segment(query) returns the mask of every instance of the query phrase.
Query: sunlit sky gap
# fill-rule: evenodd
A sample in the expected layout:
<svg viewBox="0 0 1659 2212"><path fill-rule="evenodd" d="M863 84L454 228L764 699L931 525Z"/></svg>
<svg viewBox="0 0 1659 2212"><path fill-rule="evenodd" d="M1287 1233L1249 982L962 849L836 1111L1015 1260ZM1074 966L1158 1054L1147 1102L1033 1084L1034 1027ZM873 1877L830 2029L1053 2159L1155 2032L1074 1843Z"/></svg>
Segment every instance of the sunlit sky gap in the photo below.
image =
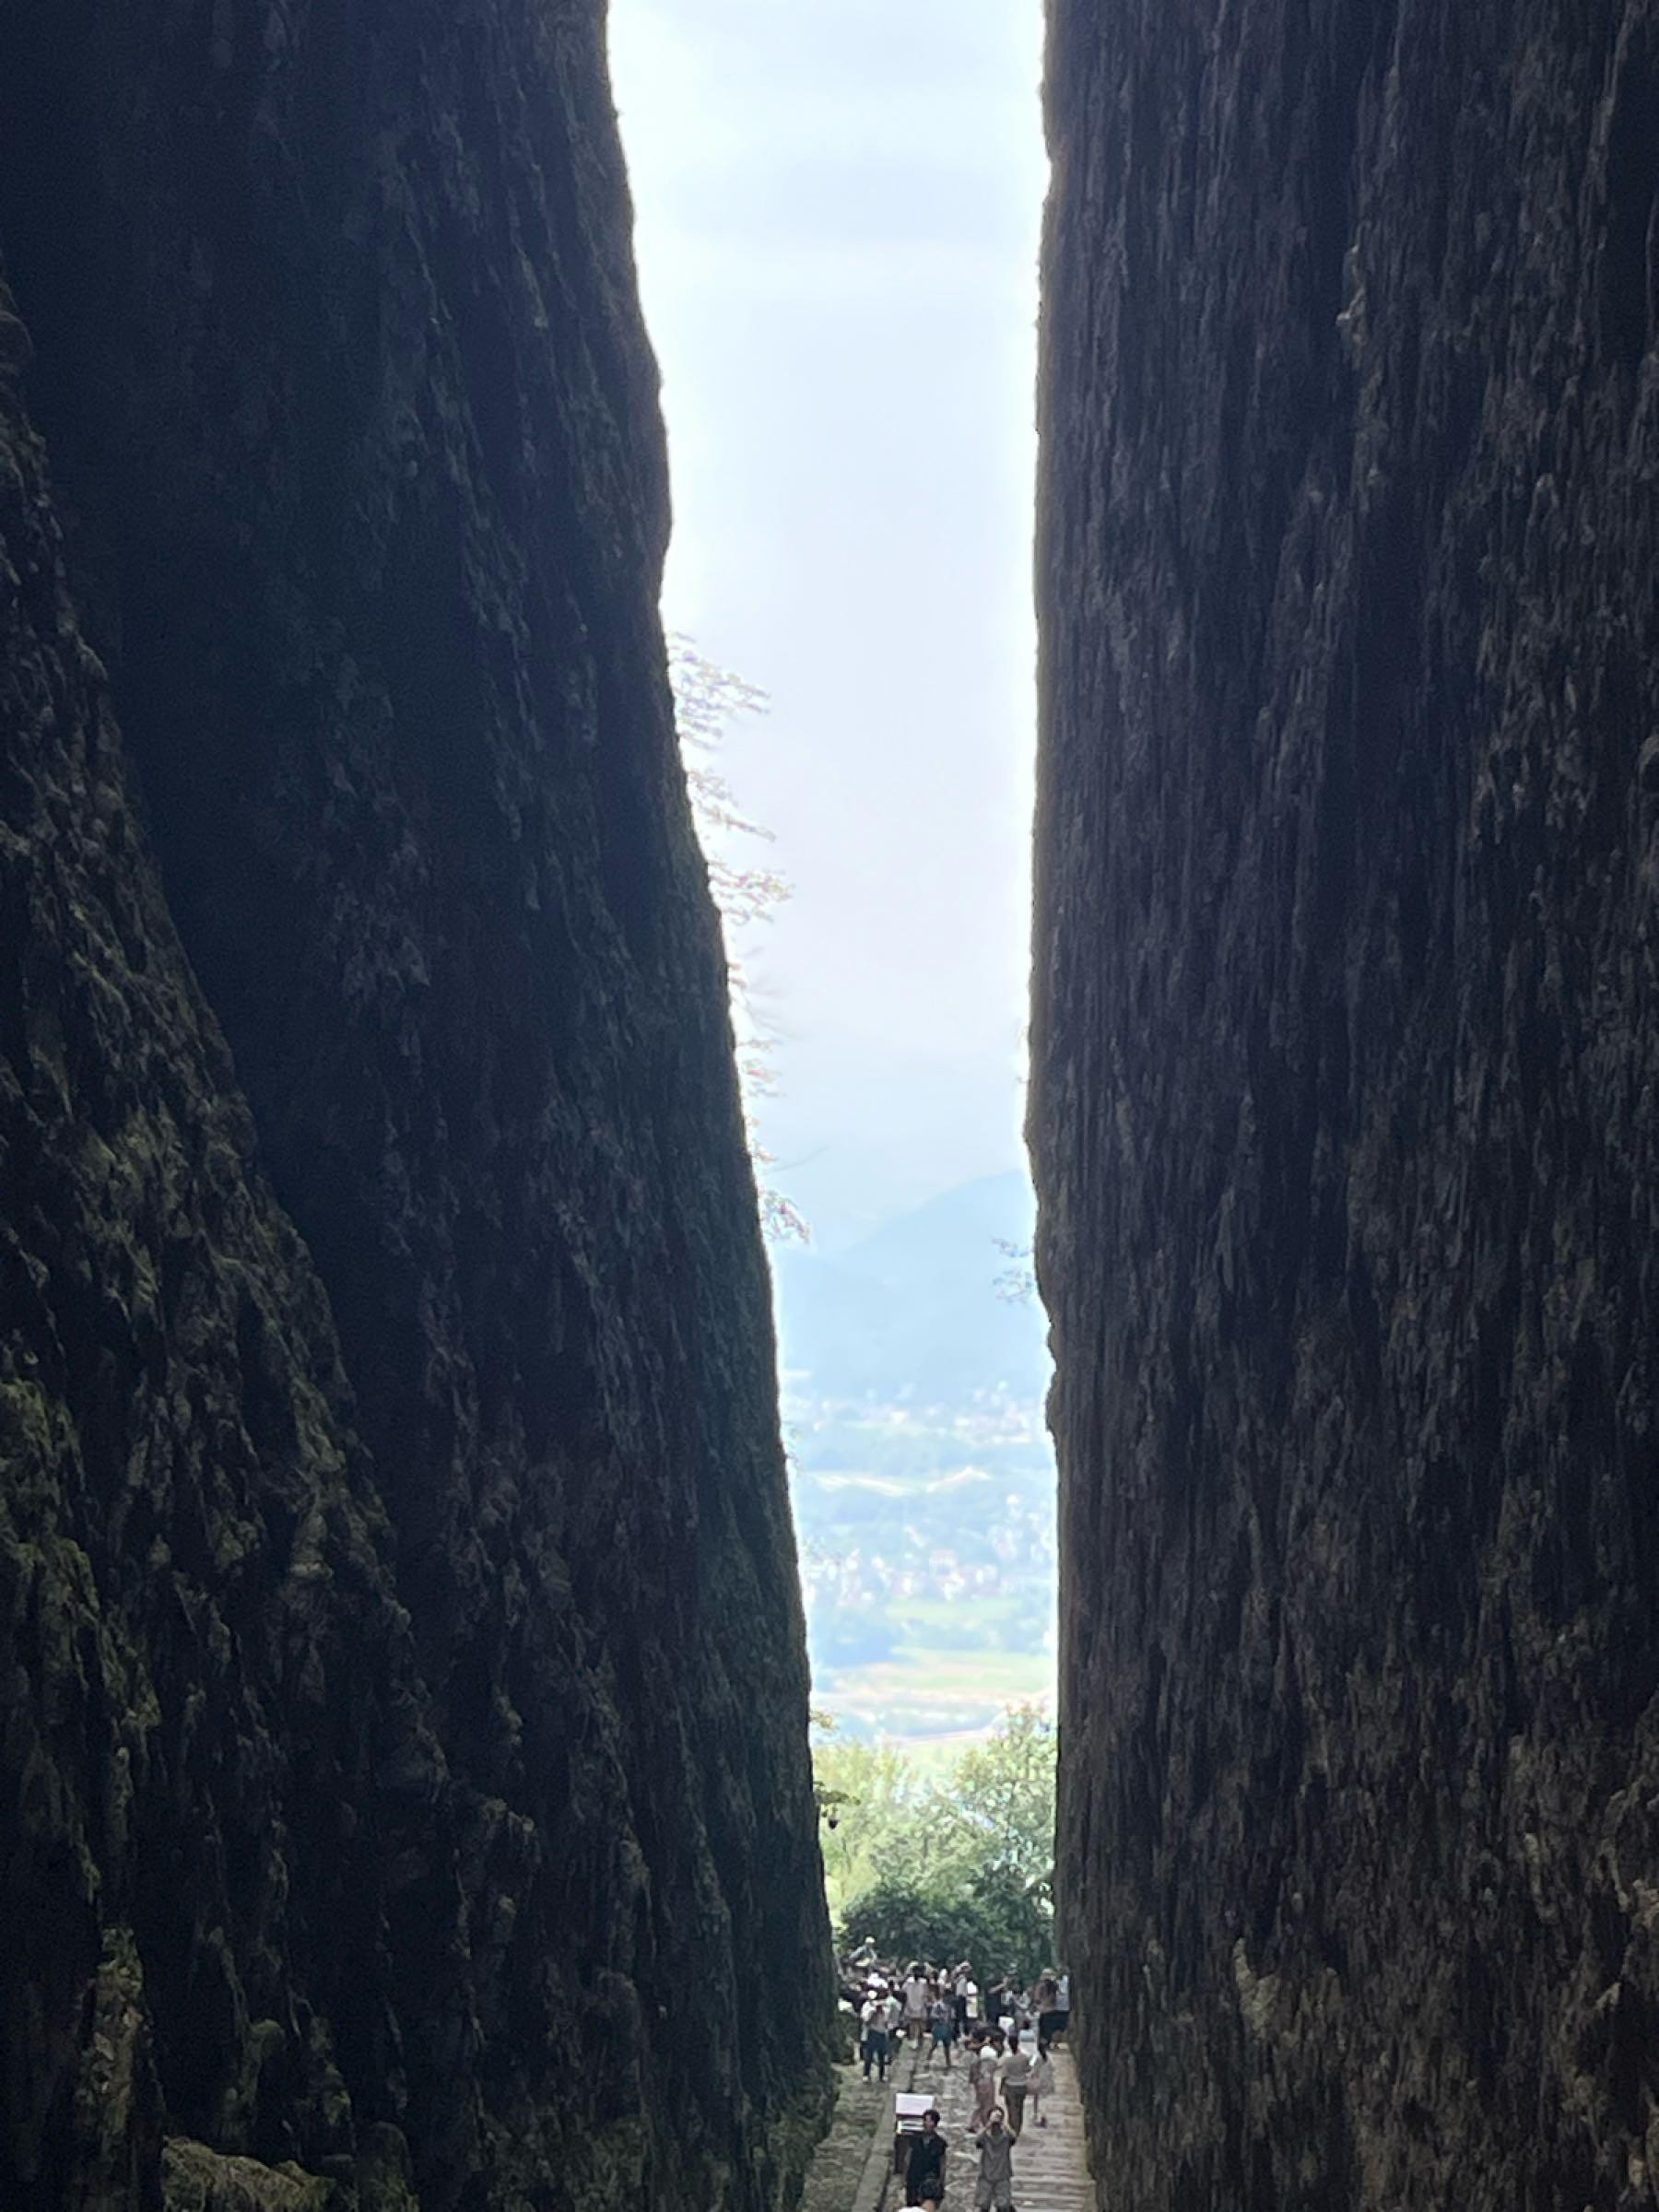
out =
<svg viewBox="0 0 1659 2212"><path fill-rule="evenodd" d="M776 858L795 887L749 964L780 1030L782 1093L766 1120L782 1184L831 1251L882 1218L971 1178L1019 1167L1035 653L1030 577L1037 250L1044 171L1038 110L1042 11L1030 0L611 0L611 63L635 198L641 284L663 376L676 509L665 614L705 652L771 694L771 717L734 739L725 768L748 810L776 831Z"/></svg>

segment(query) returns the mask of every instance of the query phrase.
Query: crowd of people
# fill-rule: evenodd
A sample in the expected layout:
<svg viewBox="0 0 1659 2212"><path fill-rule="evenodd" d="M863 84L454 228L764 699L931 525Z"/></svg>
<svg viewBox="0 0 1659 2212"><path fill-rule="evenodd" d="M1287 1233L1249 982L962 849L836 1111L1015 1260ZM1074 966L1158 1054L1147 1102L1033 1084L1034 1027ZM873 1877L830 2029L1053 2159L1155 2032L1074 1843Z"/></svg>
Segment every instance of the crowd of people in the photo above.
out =
<svg viewBox="0 0 1659 2212"><path fill-rule="evenodd" d="M1069 2025L1069 1975L1049 1970L1027 1989L1011 1971L981 1989L969 1961L944 1968L916 1960L903 1970L878 1960L871 1945L853 1952L842 1991L856 2009L864 2077L882 2079L903 2042L925 2046L917 2066L953 2071L959 2052L972 2099L968 2128L975 2159L975 2212L1006 2212L1013 2204L1013 2149L1028 2125L1047 2126L1042 2102L1054 2085L1052 2046ZM906 2206L935 2209L945 2204L947 2147L937 2110L929 2110L906 2145Z"/></svg>

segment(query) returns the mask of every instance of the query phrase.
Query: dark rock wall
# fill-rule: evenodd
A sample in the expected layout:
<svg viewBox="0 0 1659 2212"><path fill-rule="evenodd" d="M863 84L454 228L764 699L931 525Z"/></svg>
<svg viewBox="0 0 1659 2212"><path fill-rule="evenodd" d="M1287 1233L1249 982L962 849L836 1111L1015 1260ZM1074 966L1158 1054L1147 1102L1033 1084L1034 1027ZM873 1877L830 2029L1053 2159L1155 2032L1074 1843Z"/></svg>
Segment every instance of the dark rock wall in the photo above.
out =
<svg viewBox="0 0 1659 2212"><path fill-rule="evenodd" d="M346 1420L344 1382L323 1288L253 1165L254 1133L170 923L130 801L102 670L81 639L65 589L41 452L0 372L0 1592L7 1649L0 1836L7 1927L0 1974L5 2075L0 2171L7 2205L153 2206L164 2118L147 2010L158 2016L176 2119L216 2131L349 2151L330 2024L385 1967L383 1921L397 1887L386 1847L412 1809L391 1770L438 1771L386 1557L385 1525ZM311 1894L295 1897L289 1876L308 1855ZM0 347L18 332L0 293Z"/></svg>
<svg viewBox="0 0 1659 2212"><path fill-rule="evenodd" d="M634 300L626 202L594 0L29 7L0 0L0 235L36 356L27 382L69 524L66 586L29 430L6 544L31 589L8 639L6 910L4 1060L27 1174L5 1164L9 1353L23 1363L5 1473L18 1510L14 1665L0 1828L46 1908L40 1952L0 1959L8 2023L51 2013L50 2034L16 2036L0 2182L96 2204L152 2201L92 2186L76 2092L100 2004L133 2022L132 2157L153 2195L160 2133L397 2198L404 2151L420 2206L765 2206L783 2189L816 2107L830 1976L805 1736L806 1665L775 1411L765 1272L735 1099L718 937L679 777L654 604L667 514L654 375ZM194 2204L207 2149L170 2150L168 2188ZM108 690L67 610L74 590Z"/></svg>
<svg viewBox="0 0 1659 2212"><path fill-rule="evenodd" d="M1042 1198L1039 1264L1055 1329L1064 1518L1062 1872L1096 2157L1111 2201L1143 2207L1636 2207L1659 2188L1659 1469L1655 1464L1659 1171L1659 11L1647 0L1052 0L1039 575L1043 662L1032 1140Z"/></svg>

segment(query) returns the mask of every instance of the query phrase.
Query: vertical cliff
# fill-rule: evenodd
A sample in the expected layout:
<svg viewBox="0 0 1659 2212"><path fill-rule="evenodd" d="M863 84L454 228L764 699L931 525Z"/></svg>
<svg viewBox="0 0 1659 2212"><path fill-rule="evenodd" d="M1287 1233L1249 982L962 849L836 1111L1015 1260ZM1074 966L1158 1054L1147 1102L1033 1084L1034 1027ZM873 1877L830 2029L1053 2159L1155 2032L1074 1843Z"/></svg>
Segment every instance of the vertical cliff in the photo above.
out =
<svg viewBox="0 0 1659 2212"><path fill-rule="evenodd" d="M1649 1L1052 0L1039 584L1043 648L1033 1145L1042 1200L1039 1265L1054 1322L1063 1505L1063 1874L1097 2154L1112 2201L1147 2207L1637 2206L1659 2178L1654 1863L1659 1842L1659 1483L1653 1414L1659 1344L1659 11Z"/></svg>
<svg viewBox="0 0 1659 2212"><path fill-rule="evenodd" d="M34 356L26 391L50 452L66 554L11 353L6 424L0 1110L5 1115L8 1691L0 1835L39 1936L0 1962L9 2065L0 2195L96 2206L229 2203L233 2155L332 2205L770 2206L783 2192L819 2087L830 1976L805 1738L806 1664L775 1411L765 1272L735 1092L718 936L679 778L655 606L667 511L653 370L638 318L597 0L120 7L76 0L46 14L0 0L0 239ZM100 2069L125 2068L113 2135Z"/></svg>

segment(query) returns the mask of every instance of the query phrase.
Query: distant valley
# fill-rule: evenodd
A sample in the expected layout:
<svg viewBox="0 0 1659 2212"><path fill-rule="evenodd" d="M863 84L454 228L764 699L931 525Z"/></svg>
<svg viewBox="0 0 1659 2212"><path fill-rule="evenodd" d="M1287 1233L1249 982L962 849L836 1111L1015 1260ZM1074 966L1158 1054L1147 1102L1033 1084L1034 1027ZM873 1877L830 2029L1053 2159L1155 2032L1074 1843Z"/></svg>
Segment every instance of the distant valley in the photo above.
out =
<svg viewBox="0 0 1659 2212"><path fill-rule="evenodd" d="M1049 1698L1053 1678L1054 1476L1042 1413L1049 1371L1043 1316L1034 1298L1013 1295L1032 1233L1032 1201L1024 1177L1009 1174L966 1183L883 1225L848 1251L832 1256L794 1245L773 1251L785 1428L806 1596L816 1696L848 1733L889 1735L917 1747L989 1728L1008 1702Z"/></svg>

